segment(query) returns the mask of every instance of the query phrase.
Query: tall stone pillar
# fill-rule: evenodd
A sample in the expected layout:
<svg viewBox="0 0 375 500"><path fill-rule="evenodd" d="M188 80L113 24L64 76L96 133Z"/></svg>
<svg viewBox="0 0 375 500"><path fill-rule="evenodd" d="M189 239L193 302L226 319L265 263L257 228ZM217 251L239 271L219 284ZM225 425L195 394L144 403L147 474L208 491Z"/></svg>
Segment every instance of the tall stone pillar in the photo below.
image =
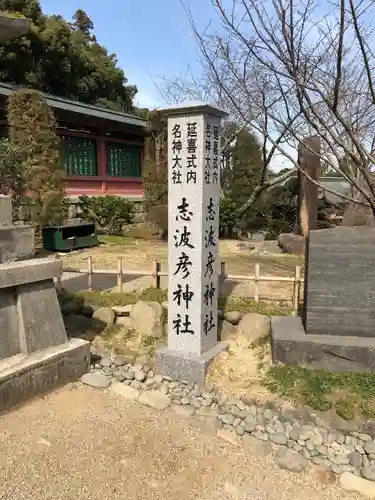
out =
<svg viewBox="0 0 375 500"><path fill-rule="evenodd" d="M168 237L169 273L168 288L168 348L157 352L157 367L164 374L177 378L203 383L210 362L216 354L225 348L226 344L217 342L219 284L218 277L220 266L218 253L219 243L220 165L220 140L221 118L227 114L206 104L195 104L166 110L168 118Z"/></svg>

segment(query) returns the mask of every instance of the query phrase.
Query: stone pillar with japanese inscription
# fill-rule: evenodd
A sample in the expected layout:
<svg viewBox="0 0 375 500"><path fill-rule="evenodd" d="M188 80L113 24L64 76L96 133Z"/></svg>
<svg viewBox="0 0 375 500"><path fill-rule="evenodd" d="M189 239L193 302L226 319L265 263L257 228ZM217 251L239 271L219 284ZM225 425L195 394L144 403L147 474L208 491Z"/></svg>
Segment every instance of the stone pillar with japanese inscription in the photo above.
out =
<svg viewBox="0 0 375 500"><path fill-rule="evenodd" d="M221 119L227 114L213 107L205 104L196 103L164 110L168 117L168 214L169 219L168 228L169 241L168 246L169 271L168 288L168 348L158 351L156 360L159 371L174 378L203 383L210 361L227 345L218 341L218 319L219 275L220 265L218 252L219 248L220 163L220 141Z"/></svg>

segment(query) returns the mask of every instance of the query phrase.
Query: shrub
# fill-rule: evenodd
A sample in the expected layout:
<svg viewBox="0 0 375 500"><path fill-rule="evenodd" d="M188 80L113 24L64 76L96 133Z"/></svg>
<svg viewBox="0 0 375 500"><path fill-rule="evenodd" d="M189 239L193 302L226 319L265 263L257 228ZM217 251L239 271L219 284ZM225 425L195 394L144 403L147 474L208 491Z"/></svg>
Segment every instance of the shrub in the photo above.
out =
<svg viewBox="0 0 375 500"><path fill-rule="evenodd" d="M23 196L26 188L26 184L23 167L23 160L21 150L7 139L2 139L0 142L0 194L8 195L9 194L13 195L13 202L15 198L19 199Z"/></svg>
<svg viewBox="0 0 375 500"><path fill-rule="evenodd" d="M21 89L11 93L8 102L8 120L10 145L22 153L22 171L27 187L28 202L32 208L31 212L32 220L36 227L36 235L38 235L42 227L61 219L63 210L62 206L65 193L65 176L60 155L60 141L56 133L56 122L53 112L42 95L37 91L29 89Z"/></svg>
<svg viewBox="0 0 375 500"><path fill-rule="evenodd" d="M112 235L122 235L124 226L134 222L134 206L131 202L121 197L115 196L107 196L95 197L81 196L79 199L79 210L81 214L81 218L96 223L97 231Z"/></svg>

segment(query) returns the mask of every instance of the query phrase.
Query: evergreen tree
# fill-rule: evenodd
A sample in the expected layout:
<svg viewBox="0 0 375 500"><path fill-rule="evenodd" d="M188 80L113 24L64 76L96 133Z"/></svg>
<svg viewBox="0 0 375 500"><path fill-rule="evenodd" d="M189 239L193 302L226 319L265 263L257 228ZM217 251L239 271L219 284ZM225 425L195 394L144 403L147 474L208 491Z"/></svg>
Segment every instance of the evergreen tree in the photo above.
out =
<svg viewBox="0 0 375 500"><path fill-rule="evenodd" d="M32 19L31 31L26 36L7 42L0 46L0 80L18 85L25 86L59 96L79 100L83 102L105 106L109 103L118 110L132 110L133 100L138 88L129 85L122 69L118 68L115 54L109 54L106 48L99 44L91 33L95 27L88 15L81 8L75 12L73 23L66 22L60 15L48 16L43 14L39 0L0 0L0 11L6 11L12 16L23 16Z"/></svg>

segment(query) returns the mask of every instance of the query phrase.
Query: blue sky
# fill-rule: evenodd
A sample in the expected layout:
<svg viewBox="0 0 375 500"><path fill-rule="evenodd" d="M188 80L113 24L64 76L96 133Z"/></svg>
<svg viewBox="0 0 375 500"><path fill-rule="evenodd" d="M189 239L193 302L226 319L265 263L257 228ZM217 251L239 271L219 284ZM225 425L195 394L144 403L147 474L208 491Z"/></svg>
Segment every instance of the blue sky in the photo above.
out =
<svg viewBox="0 0 375 500"><path fill-rule="evenodd" d="M137 85L139 92L136 98L136 104L150 108L162 106L164 103L154 83L162 76L169 77L183 73L189 64L193 66L197 63L197 48L189 22L180 0L110 0L106 1L90 0L40 0L45 14L60 14L66 19L70 20L74 12L79 8L85 11L93 21L97 38L109 51L117 54L120 68L122 67L130 83ZM190 8L199 29L204 29L213 14L210 0L184 0L184 4Z"/></svg>

